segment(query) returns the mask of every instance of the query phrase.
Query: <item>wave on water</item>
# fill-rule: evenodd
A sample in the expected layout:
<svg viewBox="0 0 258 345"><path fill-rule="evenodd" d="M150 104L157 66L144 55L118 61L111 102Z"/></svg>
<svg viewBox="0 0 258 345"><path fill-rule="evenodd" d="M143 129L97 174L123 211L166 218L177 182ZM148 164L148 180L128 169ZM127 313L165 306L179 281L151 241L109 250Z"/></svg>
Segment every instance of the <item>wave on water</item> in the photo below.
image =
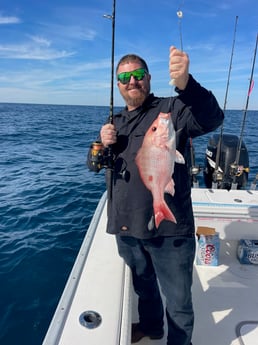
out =
<svg viewBox="0 0 258 345"><path fill-rule="evenodd" d="M0 344L15 345L19 343L30 345L41 344L52 316L89 224L98 201L105 189L103 173L96 175L89 172L86 166L86 156L90 143L97 135L100 123L96 124L96 110L92 107L80 107L21 105L0 105L0 113L2 124L0 131L0 269L1 284L0 288L2 317L0 321ZM99 121L103 122L108 112L106 108L99 108Z"/></svg>

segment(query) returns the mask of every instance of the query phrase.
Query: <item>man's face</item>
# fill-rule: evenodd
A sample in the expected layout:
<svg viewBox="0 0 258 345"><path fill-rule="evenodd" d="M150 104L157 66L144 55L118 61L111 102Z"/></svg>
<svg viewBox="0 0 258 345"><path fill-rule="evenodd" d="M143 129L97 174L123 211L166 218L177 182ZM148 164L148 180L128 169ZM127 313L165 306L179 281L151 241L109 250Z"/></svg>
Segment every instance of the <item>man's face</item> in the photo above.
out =
<svg viewBox="0 0 258 345"><path fill-rule="evenodd" d="M146 73L142 80L138 80L132 76L127 84L122 84L119 80L117 84L120 92L125 101L129 111L133 110L141 106L149 94L150 92L150 81L151 77L146 71ZM129 72L137 70L142 68L141 64L137 62L129 62L119 66L117 74L124 72Z"/></svg>

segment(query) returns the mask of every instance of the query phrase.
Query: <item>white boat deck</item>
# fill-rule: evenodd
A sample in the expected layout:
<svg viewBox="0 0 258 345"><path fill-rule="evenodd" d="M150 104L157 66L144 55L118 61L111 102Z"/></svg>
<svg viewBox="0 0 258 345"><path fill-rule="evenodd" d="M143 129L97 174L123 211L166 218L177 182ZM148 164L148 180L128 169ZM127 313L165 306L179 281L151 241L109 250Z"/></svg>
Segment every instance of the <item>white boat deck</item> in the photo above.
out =
<svg viewBox="0 0 258 345"><path fill-rule="evenodd" d="M236 258L236 241L226 242L221 243L220 265L216 267L194 266L193 300L195 313L195 325L192 342L197 345L254 345L258 344L258 267L249 265L241 265ZM144 338L137 344L142 345L166 345L166 336L161 340L152 341L148 338ZM133 322L137 321L137 312L133 316Z"/></svg>
<svg viewBox="0 0 258 345"><path fill-rule="evenodd" d="M193 339L193 344L205 345L209 337L209 344L254 345L258 344L258 265L244 265L239 263L236 255L238 240L242 238L251 239L258 239L258 192L245 190L241 191L235 190L228 191L224 190L202 190L192 189L192 195L196 226L206 226L215 227L220 237L220 247L219 266L213 267L195 266L193 290L193 298L196 318ZM203 329L207 331L205 337Z"/></svg>
<svg viewBox="0 0 258 345"><path fill-rule="evenodd" d="M258 265L241 265L236 256L237 241L241 238L258 239L258 191L230 191L199 189L193 189L193 204L195 216L196 226L211 226L216 228L220 235L220 248L219 265L216 267L194 266L193 300L195 312L195 327L193 337L193 345L258 345ZM106 208L103 206L95 212L100 215L95 216L82 246L76 262L45 339L43 345L69 345L73 344L82 345L118 345L130 344L130 323L137 321L136 304L136 297L132 291L129 271L118 256L114 236L105 234L106 214ZM96 311L101 315L102 321L99 327L92 329L86 328L79 323L80 314L86 311ZM147 338L142 339L139 345L166 345L166 337L161 340L151 341ZM93 233L92 228L96 228L96 234ZM85 252L89 246L89 253Z"/></svg>

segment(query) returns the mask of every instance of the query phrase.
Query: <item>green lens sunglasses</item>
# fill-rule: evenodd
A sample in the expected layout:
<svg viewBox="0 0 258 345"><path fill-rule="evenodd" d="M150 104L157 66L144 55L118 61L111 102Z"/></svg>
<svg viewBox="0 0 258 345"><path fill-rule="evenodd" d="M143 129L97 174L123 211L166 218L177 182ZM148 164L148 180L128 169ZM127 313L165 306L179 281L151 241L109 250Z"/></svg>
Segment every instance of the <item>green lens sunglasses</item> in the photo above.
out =
<svg viewBox="0 0 258 345"><path fill-rule="evenodd" d="M141 81L148 72L143 68L140 68L133 71L127 72L125 72L119 73L117 76L117 80L123 84L128 84L130 80L132 75L137 81Z"/></svg>

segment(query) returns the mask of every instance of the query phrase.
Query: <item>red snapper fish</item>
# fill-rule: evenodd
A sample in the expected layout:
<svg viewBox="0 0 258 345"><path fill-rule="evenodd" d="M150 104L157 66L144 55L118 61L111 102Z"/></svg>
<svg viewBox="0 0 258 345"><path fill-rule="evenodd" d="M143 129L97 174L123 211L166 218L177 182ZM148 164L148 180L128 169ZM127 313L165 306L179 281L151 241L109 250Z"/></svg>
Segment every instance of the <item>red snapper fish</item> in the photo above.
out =
<svg viewBox="0 0 258 345"><path fill-rule="evenodd" d="M145 186L151 191L153 198L154 219L156 228L158 228L162 220L168 220L176 223L176 219L174 215L167 205L164 199L164 192L168 193L173 196L175 192L174 187L174 182L172 178L174 170L174 163L177 162L182 164L186 163L183 157L176 149L176 134L172 122L170 113L163 113L161 112L152 124L146 133L141 147L137 153L135 161L140 173L141 178Z"/></svg>

